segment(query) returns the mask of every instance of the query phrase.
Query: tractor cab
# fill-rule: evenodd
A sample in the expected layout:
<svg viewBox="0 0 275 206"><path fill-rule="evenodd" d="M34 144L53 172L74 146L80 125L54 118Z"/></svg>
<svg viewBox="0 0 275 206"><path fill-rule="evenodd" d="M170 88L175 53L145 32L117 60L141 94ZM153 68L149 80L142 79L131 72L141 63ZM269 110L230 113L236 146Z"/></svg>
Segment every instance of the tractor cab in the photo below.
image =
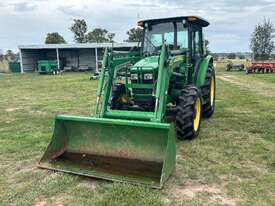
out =
<svg viewBox="0 0 275 206"><path fill-rule="evenodd" d="M143 28L144 34L143 32L142 50L144 55L148 55L150 56L155 54L159 56L162 45L165 44L168 46L169 50L174 51L182 52L183 53L188 51L194 55L201 55L205 54L204 42L202 28L208 26L209 24L207 21L199 17L191 16L186 17L179 17L160 19L156 19L139 21L138 25Z"/></svg>
<svg viewBox="0 0 275 206"><path fill-rule="evenodd" d="M119 94L115 93L113 100L113 105L121 105L115 109L129 109L145 111L154 111L155 105L155 100L157 85L156 83L158 78L160 57L162 46L166 45L170 66L173 67L171 74L174 78L171 78L172 83L169 89L169 94L178 92L175 90L181 90L187 82L191 83L192 79L193 71L187 69L193 64L206 55L202 29L210 24L201 18L191 16L189 17L180 17L160 19L146 20L138 22L138 24L143 30L142 46L141 48L143 57L130 68L130 79L126 85L119 85L120 89L115 89L115 92L126 89L128 98L132 102L128 101L121 102L122 104L118 103L119 97L118 99Z"/></svg>

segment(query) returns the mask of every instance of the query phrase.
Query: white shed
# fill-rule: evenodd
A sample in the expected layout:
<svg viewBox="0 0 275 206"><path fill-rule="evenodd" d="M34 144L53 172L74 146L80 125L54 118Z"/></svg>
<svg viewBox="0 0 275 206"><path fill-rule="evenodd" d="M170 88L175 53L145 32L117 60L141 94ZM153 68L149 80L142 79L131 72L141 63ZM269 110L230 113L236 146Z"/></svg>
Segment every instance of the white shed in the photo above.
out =
<svg viewBox="0 0 275 206"><path fill-rule="evenodd" d="M56 44L34 45L22 45L18 46L20 52L21 72L32 72L36 71L38 66L37 62L40 60L57 60L59 68L63 67L67 68L71 68L75 70L90 69L98 70L99 61L101 61L105 48L110 47L120 50L127 51L134 47L138 46L138 43L89 43L87 44Z"/></svg>

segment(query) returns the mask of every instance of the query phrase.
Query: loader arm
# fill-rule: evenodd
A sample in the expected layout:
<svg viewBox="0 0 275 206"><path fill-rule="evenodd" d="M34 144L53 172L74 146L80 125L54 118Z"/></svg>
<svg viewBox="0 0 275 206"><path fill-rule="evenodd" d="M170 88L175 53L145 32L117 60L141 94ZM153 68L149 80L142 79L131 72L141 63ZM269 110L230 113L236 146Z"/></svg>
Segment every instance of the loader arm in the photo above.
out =
<svg viewBox="0 0 275 206"><path fill-rule="evenodd" d="M112 110L108 109L108 102L111 97L111 93L116 73L122 64L127 66L132 65L136 62L141 59L141 56L136 53L125 53L121 54L110 51L105 51L103 63L103 68L101 72L99 81L98 86L97 99L101 98L102 92L104 94L101 105L98 99L97 102L97 116L101 118L115 118L128 119L132 118L149 121L156 122L163 122L164 115L165 115L167 99L167 92L168 90L170 77L172 72L168 70L168 63L167 65L168 55L167 46L164 44L162 47L161 52L159 58L159 67L157 80L156 84L155 99L156 99L154 113L146 112L141 112L135 111L131 112L127 111L120 111ZM125 76L127 83L128 76ZM107 86L103 86L104 83ZM106 82L104 82L106 77Z"/></svg>
<svg viewBox="0 0 275 206"><path fill-rule="evenodd" d="M97 92L96 110L95 115L98 117L104 117L107 109L107 105L109 100L113 83L115 71L122 65L127 65L125 66L131 65L138 61L141 57L140 53L135 52L119 53L114 53L110 48L106 48L104 53L102 69L100 75ZM104 96L101 104L100 102L103 92ZM128 79L127 75L125 79ZM105 86L103 85L106 84Z"/></svg>
<svg viewBox="0 0 275 206"><path fill-rule="evenodd" d="M165 44L163 44L161 51L161 53L159 59L159 71L157 83L156 96L155 115L155 117L153 121L158 122L162 122L166 109L167 97L167 93L169 84L170 76L168 68L166 62L167 64L168 55L167 48Z"/></svg>

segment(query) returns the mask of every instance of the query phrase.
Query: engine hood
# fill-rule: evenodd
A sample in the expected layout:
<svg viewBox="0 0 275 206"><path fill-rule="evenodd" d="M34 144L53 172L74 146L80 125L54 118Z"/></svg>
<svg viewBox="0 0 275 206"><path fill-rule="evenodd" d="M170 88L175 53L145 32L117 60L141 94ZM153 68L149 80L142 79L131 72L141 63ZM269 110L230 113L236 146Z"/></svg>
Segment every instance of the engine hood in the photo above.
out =
<svg viewBox="0 0 275 206"><path fill-rule="evenodd" d="M152 56L144 58L143 59L139 61L134 65L133 66L131 70L135 70L135 68L142 68L144 70L149 69L147 70L157 69L159 66L159 56Z"/></svg>

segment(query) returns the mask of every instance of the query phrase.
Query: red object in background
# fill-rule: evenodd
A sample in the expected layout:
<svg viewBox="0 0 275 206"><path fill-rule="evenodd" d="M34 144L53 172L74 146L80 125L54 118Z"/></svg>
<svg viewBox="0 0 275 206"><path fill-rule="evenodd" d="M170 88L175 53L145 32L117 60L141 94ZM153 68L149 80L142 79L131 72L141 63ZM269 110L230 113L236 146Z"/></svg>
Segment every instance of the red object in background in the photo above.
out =
<svg viewBox="0 0 275 206"><path fill-rule="evenodd" d="M256 62L252 62L252 66L249 68L250 72L256 72L267 73L271 73L275 72L275 61L254 61Z"/></svg>

